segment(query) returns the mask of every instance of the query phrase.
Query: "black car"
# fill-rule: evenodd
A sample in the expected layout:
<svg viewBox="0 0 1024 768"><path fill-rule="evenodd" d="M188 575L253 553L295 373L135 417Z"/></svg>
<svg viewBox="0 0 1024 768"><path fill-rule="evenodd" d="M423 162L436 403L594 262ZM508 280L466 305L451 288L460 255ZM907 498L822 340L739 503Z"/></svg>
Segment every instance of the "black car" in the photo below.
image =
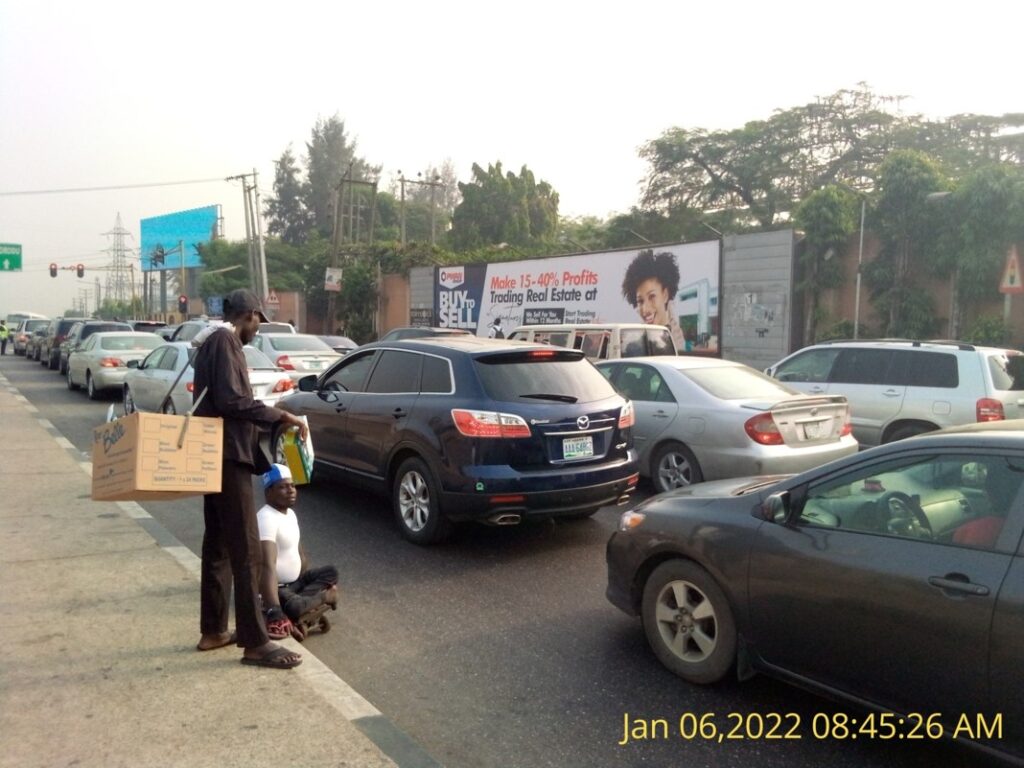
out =
<svg viewBox="0 0 1024 768"><path fill-rule="evenodd" d="M79 348L88 337L95 333L117 331L133 331L132 326L126 322L97 320L82 320L73 325L59 346L58 361L59 372L64 376L67 372L68 358L72 352Z"/></svg>
<svg viewBox="0 0 1024 768"><path fill-rule="evenodd" d="M655 655L669 669L691 683L713 683L734 669L741 679L764 672L877 711L849 710L849 732L884 725L885 738L932 738L945 734L1024 761L1024 552L1021 547L1024 530L1024 419L943 431L868 450L796 476L723 481L701 484L651 498L623 516L607 547L608 599L628 614L638 616Z"/></svg>
<svg viewBox="0 0 1024 768"><path fill-rule="evenodd" d="M516 524L529 517L587 517L603 506L625 500L638 478L632 439L633 409L578 351L459 335L442 338L368 344L352 352L320 376L300 379L299 392L281 401L277 407L308 418L318 467L391 496L394 515L404 536L415 543L431 543L444 537L452 521L475 520L500 525ZM274 436L275 454L281 456L280 436Z"/></svg>
<svg viewBox="0 0 1024 768"><path fill-rule="evenodd" d="M51 320L46 330L46 334L37 346L36 358L41 364L52 370L58 368L60 364L60 347L75 324L92 318L62 317Z"/></svg>

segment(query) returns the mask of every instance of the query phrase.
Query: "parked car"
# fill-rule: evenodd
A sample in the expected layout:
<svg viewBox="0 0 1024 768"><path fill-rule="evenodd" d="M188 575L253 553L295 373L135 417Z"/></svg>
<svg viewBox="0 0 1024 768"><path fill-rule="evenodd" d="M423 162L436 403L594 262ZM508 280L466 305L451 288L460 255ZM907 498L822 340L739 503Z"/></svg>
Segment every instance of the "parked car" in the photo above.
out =
<svg viewBox="0 0 1024 768"><path fill-rule="evenodd" d="M25 349L25 357L29 360L39 361L42 345L46 338L48 326L51 321L46 321L42 326L30 333L27 339Z"/></svg>
<svg viewBox="0 0 1024 768"><path fill-rule="evenodd" d="M182 375L182 370L189 362L196 349L190 342L169 342L157 347L142 361L129 361L122 389L123 410L126 415L135 411L162 412L176 414L186 413L192 406L194 370L190 367ZM281 398L293 391L294 385L287 373L276 367L265 355L247 344L243 347L254 397L269 405L276 405ZM165 397L177 379L170 400L165 403Z"/></svg>
<svg viewBox="0 0 1024 768"><path fill-rule="evenodd" d="M257 334L252 341L252 345L266 354L277 366L286 370L295 382L308 374L319 374L342 356L314 335L289 333L279 334Z"/></svg>
<svg viewBox="0 0 1024 768"><path fill-rule="evenodd" d="M267 322L265 323L260 323L258 327L258 333L295 333L297 332L295 328L291 323L283 322Z"/></svg>
<svg viewBox="0 0 1024 768"><path fill-rule="evenodd" d="M642 476L649 477L658 492L707 480L763 474L791 473L806 470L857 451L859 446L851 434L850 409L842 396L806 396L741 363L702 357L659 356L603 361L596 366L622 394L632 400L637 418L633 431Z"/></svg>
<svg viewBox="0 0 1024 768"><path fill-rule="evenodd" d="M500 525L516 524L529 517L587 517L603 506L625 500L638 479L632 441L633 409L579 352L464 335L367 344L354 351L318 377L308 376L299 381L299 391L278 406L308 419L316 452L316 465L390 497L393 514L404 537L424 545L443 539L452 521L475 520ZM274 435L275 455L281 456L281 434Z"/></svg>
<svg viewBox="0 0 1024 768"><path fill-rule="evenodd" d="M57 369L60 363L60 346L64 341L68 333L75 324L91 318L62 317L53 319L47 327L46 335L40 345L38 358L41 364L52 370Z"/></svg>
<svg viewBox="0 0 1024 768"><path fill-rule="evenodd" d="M37 330L46 328L50 321L46 318L34 318L20 321L11 334L13 348L15 355L25 355L32 334Z"/></svg>
<svg viewBox="0 0 1024 768"><path fill-rule="evenodd" d="M848 734L879 724L889 738L922 732L927 721L930 738L950 733L964 715L973 726L979 713L1002 718L1002 739L979 740L982 747L1024 759L1024 650L1024 553L1020 548L1024 524L1024 420L945 431L867 450L792 477L760 477L706 483L655 496L623 515L607 546L607 599L631 616L638 616L653 653L667 669L691 683L712 684L734 671L743 680L760 671L853 703ZM888 714L860 715L861 704Z"/></svg>
<svg viewBox="0 0 1024 768"><path fill-rule="evenodd" d="M122 331L132 332L132 328L128 323L116 321L92 320L85 320L75 324L68 332L59 349L59 372L64 376L67 372L67 366L71 352L80 348L81 344L93 334L101 332Z"/></svg>
<svg viewBox="0 0 1024 768"><path fill-rule="evenodd" d="M552 324L519 326L509 334L508 339L535 342L580 349L592 360L600 360L659 355L677 355L677 350L670 331L666 326L637 323L605 323L601 324Z"/></svg>
<svg viewBox="0 0 1024 768"><path fill-rule="evenodd" d="M348 337L336 335L318 335L317 338L324 342L336 352L343 355L353 350L359 346L357 343Z"/></svg>
<svg viewBox="0 0 1024 768"><path fill-rule="evenodd" d="M176 324L174 325L166 325L155 330L155 334L169 342L179 326Z"/></svg>
<svg viewBox="0 0 1024 768"><path fill-rule="evenodd" d="M797 351L765 371L793 388L809 394L837 394L846 397L852 410L853 434L862 446L873 446L949 426L1023 417L1022 401L1024 357L1017 351L958 342L932 341L873 340L825 342Z"/></svg>
<svg viewBox="0 0 1024 768"><path fill-rule="evenodd" d="M92 333L69 354L67 365L66 378L68 390L75 390L84 385L90 399L97 400L105 390L121 388L128 369L127 364L144 358L163 341L152 333L115 331Z"/></svg>
<svg viewBox="0 0 1024 768"><path fill-rule="evenodd" d="M195 319L186 321L176 326L170 336L170 341L188 341L194 338L201 331L210 325L211 321L203 319Z"/></svg>
<svg viewBox="0 0 1024 768"><path fill-rule="evenodd" d="M409 339L439 336L462 335L473 335L469 330L456 328L408 326L410 327L400 327L392 329L380 337L379 341L393 341Z"/></svg>

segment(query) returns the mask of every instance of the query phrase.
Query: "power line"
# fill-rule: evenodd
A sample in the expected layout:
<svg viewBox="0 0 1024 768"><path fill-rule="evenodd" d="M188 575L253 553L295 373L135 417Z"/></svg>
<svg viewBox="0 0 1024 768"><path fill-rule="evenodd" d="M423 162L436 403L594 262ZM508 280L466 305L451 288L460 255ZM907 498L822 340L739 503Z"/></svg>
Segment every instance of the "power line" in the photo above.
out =
<svg viewBox="0 0 1024 768"><path fill-rule="evenodd" d="M224 177L166 182L156 182L126 185L54 189L11 191L0 191L0 196L21 196L51 194L106 191L146 188L221 182L225 181Z"/></svg>

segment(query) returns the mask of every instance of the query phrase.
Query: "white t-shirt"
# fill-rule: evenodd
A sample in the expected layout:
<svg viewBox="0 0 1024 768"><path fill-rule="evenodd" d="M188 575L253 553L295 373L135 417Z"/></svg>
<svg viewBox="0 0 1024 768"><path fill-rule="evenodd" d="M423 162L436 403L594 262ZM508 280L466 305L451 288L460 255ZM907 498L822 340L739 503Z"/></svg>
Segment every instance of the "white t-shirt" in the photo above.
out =
<svg viewBox="0 0 1024 768"><path fill-rule="evenodd" d="M300 534L297 518L290 507L284 514L267 503L257 513L257 519L261 541L275 542L277 546L277 561L276 568L278 583L287 584L297 580L301 572L301 559L299 549Z"/></svg>

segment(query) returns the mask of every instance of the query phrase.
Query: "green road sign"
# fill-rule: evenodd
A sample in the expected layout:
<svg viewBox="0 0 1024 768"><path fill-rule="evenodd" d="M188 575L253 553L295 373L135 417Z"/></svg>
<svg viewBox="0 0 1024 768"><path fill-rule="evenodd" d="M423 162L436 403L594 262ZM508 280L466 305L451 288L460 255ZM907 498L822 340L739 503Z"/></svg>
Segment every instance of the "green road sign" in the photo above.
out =
<svg viewBox="0 0 1024 768"><path fill-rule="evenodd" d="M0 243L0 272L11 271L22 271L22 247L20 244Z"/></svg>

